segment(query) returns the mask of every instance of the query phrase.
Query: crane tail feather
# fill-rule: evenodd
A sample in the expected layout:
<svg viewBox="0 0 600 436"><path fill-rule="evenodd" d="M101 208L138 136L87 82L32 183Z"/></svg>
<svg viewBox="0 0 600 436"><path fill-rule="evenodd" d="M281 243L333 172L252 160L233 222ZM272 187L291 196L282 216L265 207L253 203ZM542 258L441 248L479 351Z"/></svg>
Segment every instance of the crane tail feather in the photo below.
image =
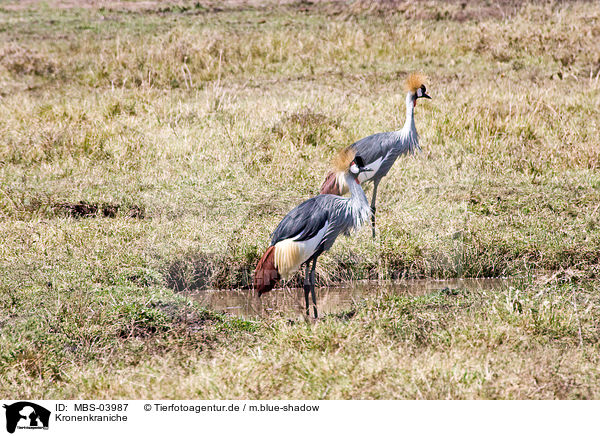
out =
<svg viewBox="0 0 600 436"><path fill-rule="evenodd" d="M258 291L259 296L273 289L280 279L280 275L275 265L275 261L274 257L275 251L275 246L270 246L259 261L255 271L253 285L254 289Z"/></svg>
<svg viewBox="0 0 600 436"><path fill-rule="evenodd" d="M320 189L320 194L326 194L341 195L340 188L338 184L337 175L335 171L330 171L327 176Z"/></svg>

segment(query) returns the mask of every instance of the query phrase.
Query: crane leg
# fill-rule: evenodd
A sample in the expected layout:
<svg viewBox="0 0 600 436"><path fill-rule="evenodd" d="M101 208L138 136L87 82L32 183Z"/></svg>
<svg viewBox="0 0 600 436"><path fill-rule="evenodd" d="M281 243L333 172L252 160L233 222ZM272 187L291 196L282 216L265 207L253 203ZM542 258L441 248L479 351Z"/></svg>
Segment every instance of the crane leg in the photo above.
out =
<svg viewBox="0 0 600 436"><path fill-rule="evenodd" d="M309 260L306 264L306 268L304 284L304 292L306 308L306 315L309 316L309 294L311 290L310 279L310 272L309 265L310 267L310 262Z"/></svg>
<svg viewBox="0 0 600 436"><path fill-rule="evenodd" d="M318 317L316 298L315 291L315 274L317 257L313 261L313 262L310 274L311 290L312 301L314 306L314 316L316 320Z"/></svg>
<svg viewBox="0 0 600 436"><path fill-rule="evenodd" d="M375 205L376 201L377 190L379 182L379 180L375 181L374 182L373 187L373 191L371 205L371 209L372 213L371 217L372 225L372 235L374 239L376 236L375 228L376 222L375 215L376 209Z"/></svg>

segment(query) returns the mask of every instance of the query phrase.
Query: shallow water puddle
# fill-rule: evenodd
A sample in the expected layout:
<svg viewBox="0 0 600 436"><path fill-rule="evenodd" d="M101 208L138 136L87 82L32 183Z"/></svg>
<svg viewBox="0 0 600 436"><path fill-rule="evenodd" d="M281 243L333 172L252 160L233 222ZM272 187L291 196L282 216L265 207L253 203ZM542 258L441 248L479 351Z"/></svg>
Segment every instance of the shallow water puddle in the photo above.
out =
<svg viewBox="0 0 600 436"><path fill-rule="evenodd" d="M375 297L382 294L398 294L414 296L423 295L441 291L447 292L451 295L458 293L462 290L491 290L502 289L509 285L510 279L454 279L452 280L412 280L395 282L389 281L374 281L356 282L348 286L316 288L317 302L320 316L329 313L338 313L351 307L353 302ZM259 298L253 291L245 290L215 290L197 291L188 295L206 307L246 318L268 317L273 314L284 315L300 315L305 312L304 291L300 288L286 288L272 291Z"/></svg>

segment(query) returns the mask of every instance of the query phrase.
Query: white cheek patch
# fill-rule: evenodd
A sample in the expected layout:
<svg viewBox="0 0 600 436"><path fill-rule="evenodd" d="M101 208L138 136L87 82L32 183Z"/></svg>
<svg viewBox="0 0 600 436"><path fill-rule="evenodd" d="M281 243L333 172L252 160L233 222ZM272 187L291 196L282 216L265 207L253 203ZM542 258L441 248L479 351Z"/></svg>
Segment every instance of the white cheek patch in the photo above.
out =
<svg viewBox="0 0 600 436"><path fill-rule="evenodd" d="M354 164L352 164L350 168L350 172L354 174L358 174L359 172L359 171L358 167Z"/></svg>
<svg viewBox="0 0 600 436"><path fill-rule="evenodd" d="M422 97L422 90L423 89L419 88L417 90L417 97Z"/></svg>

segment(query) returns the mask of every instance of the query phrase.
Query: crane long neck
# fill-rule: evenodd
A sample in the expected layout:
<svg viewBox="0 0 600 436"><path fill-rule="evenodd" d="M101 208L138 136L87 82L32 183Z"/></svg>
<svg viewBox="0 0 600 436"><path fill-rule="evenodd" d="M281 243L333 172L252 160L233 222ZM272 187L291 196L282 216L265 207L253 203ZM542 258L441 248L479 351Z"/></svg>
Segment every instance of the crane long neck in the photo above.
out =
<svg viewBox="0 0 600 436"><path fill-rule="evenodd" d="M420 151L418 136L414 120L414 99L413 94L409 92L406 97L406 118L405 123L402 129L398 131L399 137L398 147L400 148L401 153L408 152Z"/></svg>
<svg viewBox="0 0 600 436"><path fill-rule="evenodd" d="M406 97L406 118L404 126L402 130L405 131L412 131L416 132L416 129L414 121L414 103L413 98L411 93L409 92Z"/></svg>
<svg viewBox="0 0 600 436"><path fill-rule="evenodd" d="M348 174L346 180L349 187L350 195L350 199L357 204L361 204L363 203L368 205L368 201L363 189L362 188L359 183L357 183L353 175Z"/></svg>
<svg viewBox="0 0 600 436"><path fill-rule="evenodd" d="M346 183L349 188L350 196L347 200L347 206L353 218L353 226L355 230L361 227L370 218L371 210L368 201L363 189L351 174L348 173L345 175L346 179Z"/></svg>

